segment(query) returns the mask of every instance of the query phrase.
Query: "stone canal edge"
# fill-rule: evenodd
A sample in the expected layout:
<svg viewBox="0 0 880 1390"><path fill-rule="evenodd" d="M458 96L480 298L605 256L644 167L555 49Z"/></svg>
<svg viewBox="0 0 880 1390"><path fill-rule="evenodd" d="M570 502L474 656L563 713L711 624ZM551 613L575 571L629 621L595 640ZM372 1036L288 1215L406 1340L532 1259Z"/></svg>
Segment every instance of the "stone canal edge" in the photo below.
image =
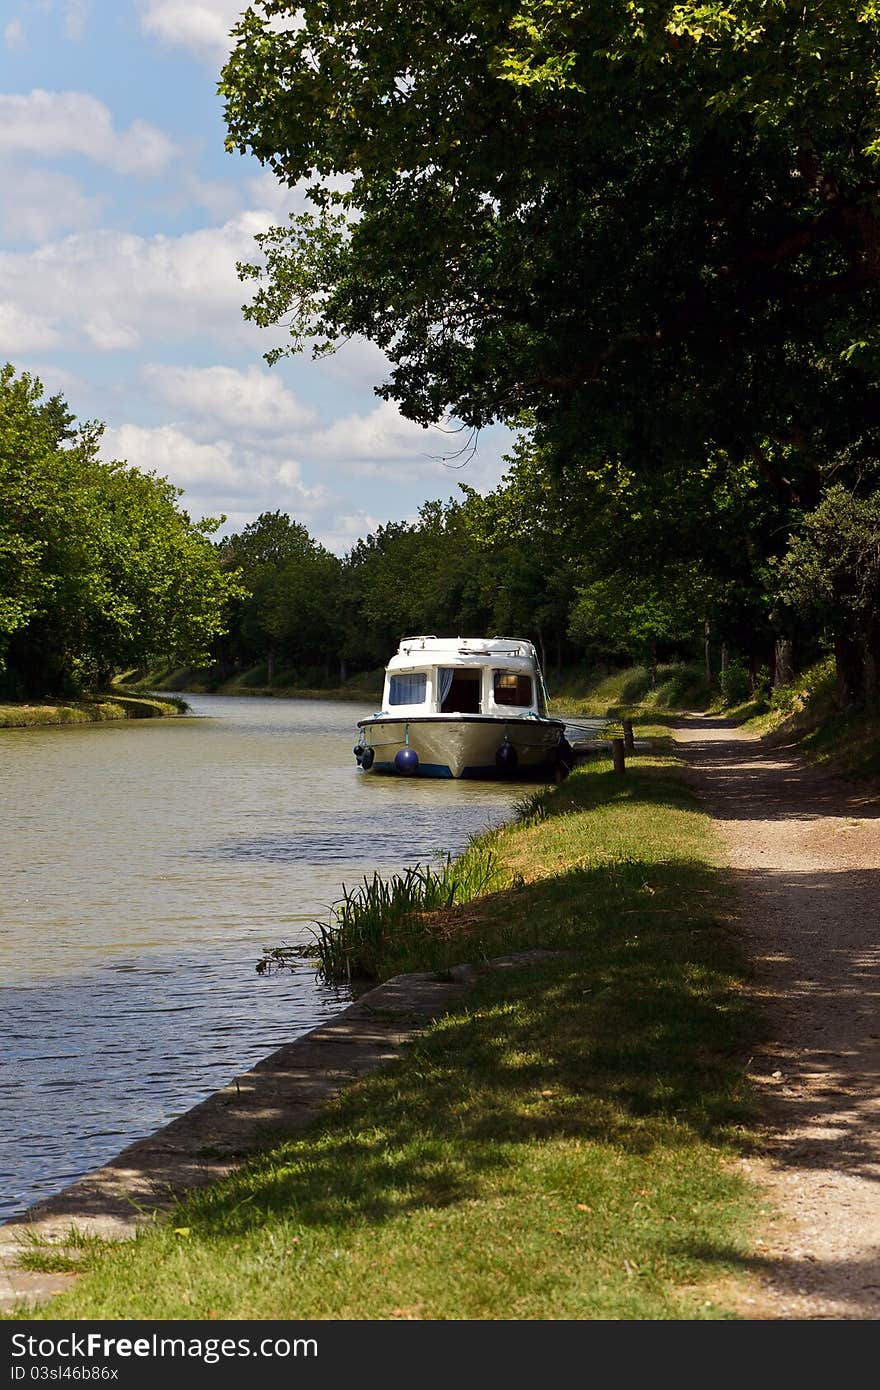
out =
<svg viewBox="0 0 880 1390"><path fill-rule="evenodd" d="M20 1257L38 1241L62 1249L72 1234L115 1240L131 1238L142 1227L173 1208L185 1192L214 1183L233 1172L256 1153L304 1129L345 1086L397 1059L407 1044L462 999L472 981L485 971L515 968L559 953L535 949L491 960L478 967L461 964L442 978L428 972L400 975L366 993L332 1019L275 1051L248 1071L148 1137L135 1141L107 1164L82 1177L56 1195L36 1202L20 1217L0 1227L0 1310L42 1301L67 1288L77 1277L76 1273L52 1274L20 1269Z"/></svg>

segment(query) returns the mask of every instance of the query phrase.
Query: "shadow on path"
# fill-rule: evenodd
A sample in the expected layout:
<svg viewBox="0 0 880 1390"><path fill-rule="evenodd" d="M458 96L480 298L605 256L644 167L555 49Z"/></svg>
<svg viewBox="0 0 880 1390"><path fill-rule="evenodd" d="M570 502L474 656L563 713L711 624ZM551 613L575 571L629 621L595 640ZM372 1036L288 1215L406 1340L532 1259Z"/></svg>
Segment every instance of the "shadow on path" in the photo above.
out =
<svg viewBox="0 0 880 1390"><path fill-rule="evenodd" d="M787 747L768 747L739 733L730 721L702 718L678 722L674 727L679 738L685 743L687 760L699 780L700 791L711 804L712 814L719 819L745 820L762 819L815 819L825 817L857 817L873 820L880 819L880 801L875 792L858 791L834 777L808 766L795 750Z"/></svg>
<svg viewBox="0 0 880 1390"><path fill-rule="evenodd" d="M754 965L754 989L770 1020L771 1040L750 1063L750 1071L765 1099L765 1151L772 1190L788 1222L769 1239L767 1259L757 1264L770 1317L880 1317L880 889L880 801L808 766L792 749L767 747L723 719L688 718L679 721L675 732L689 767L689 780L717 820L728 851L746 947Z"/></svg>

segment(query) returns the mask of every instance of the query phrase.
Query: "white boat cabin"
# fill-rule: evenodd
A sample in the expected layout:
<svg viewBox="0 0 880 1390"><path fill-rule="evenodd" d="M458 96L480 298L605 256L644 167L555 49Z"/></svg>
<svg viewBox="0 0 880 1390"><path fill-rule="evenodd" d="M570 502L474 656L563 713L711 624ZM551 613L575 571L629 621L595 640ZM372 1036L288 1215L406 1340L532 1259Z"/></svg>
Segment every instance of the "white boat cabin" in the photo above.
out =
<svg viewBox="0 0 880 1390"><path fill-rule="evenodd" d="M484 639L421 636L404 638L386 670L382 712L407 717L447 715L465 715L504 718L547 716L547 697L535 649L531 643L523 639L496 637Z"/></svg>

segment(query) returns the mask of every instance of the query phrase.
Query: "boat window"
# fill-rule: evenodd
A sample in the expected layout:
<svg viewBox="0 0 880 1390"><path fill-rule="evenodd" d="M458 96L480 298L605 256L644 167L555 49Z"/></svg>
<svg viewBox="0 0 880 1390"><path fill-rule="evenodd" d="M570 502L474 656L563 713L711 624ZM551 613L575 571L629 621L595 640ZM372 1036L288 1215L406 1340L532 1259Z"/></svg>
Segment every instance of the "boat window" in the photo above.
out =
<svg viewBox="0 0 880 1390"><path fill-rule="evenodd" d="M440 709L441 713L481 713L481 671L456 668L439 668Z"/></svg>
<svg viewBox="0 0 880 1390"><path fill-rule="evenodd" d="M388 697L389 705L417 705L425 702L427 689L427 672L416 672L397 675L392 675L389 680L389 693Z"/></svg>
<svg viewBox="0 0 880 1390"><path fill-rule="evenodd" d="M530 707L533 703L532 679L529 675L509 671L495 670L494 675L494 700L497 705L524 707Z"/></svg>

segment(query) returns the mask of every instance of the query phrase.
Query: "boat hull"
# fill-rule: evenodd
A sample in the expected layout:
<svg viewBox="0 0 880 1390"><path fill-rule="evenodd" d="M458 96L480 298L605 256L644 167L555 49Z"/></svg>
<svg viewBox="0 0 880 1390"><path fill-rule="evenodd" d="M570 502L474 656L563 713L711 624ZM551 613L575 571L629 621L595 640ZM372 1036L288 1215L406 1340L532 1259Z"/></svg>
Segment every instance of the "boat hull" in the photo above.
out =
<svg viewBox="0 0 880 1390"><path fill-rule="evenodd" d="M359 722L361 741L357 750L362 767L378 773L401 773L394 758L406 748L417 754L418 762L408 775L444 778L504 778L508 780L553 775L558 767L565 726L562 721L543 718L499 718L488 716L435 715L409 718L375 717ZM502 766L496 761L503 746L513 750L514 758L509 752L502 756ZM373 759L362 760L361 750L373 750Z"/></svg>

